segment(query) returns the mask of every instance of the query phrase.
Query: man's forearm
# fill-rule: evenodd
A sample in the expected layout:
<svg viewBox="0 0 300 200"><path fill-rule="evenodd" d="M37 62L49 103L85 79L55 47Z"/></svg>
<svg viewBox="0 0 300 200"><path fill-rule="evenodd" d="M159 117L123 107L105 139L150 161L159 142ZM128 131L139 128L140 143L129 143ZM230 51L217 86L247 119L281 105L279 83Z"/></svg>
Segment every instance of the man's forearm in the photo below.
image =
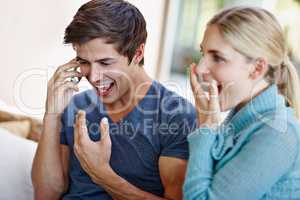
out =
<svg viewBox="0 0 300 200"><path fill-rule="evenodd" d="M46 196L51 195L57 196L58 193L62 193L65 187L62 162L60 152L59 132L60 128L60 115L45 115L43 122L43 132L41 136L35 156L33 163L32 170L32 180L35 192L38 196L42 191Z"/></svg>
<svg viewBox="0 0 300 200"><path fill-rule="evenodd" d="M112 196L114 200L142 200L140 199L147 200L167 200L166 198L162 198L152 194L148 192L143 191L140 189L131 184L127 181L121 177L119 176L108 166L105 170L102 170L102 172L101 177L96 174L92 175L91 177L94 182L102 187Z"/></svg>

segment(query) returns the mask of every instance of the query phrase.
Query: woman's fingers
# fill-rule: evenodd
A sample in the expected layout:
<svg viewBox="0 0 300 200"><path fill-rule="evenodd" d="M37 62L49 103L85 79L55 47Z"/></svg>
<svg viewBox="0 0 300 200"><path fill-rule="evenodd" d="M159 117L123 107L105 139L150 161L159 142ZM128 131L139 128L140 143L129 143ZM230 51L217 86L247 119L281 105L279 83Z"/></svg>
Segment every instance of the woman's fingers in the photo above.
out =
<svg viewBox="0 0 300 200"><path fill-rule="evenodd" d="M209 109L211 113L212 119L212 121L217 122L219 121L220 117L220 107L219 96L217 84L217 81L213 80L211 80L209 87Z"/></svg>
<svg viewBox="0 0 300 200"><path fill-rule="evenodd" d="M220 120L220 107L218 90L217 83L210 74L211 73L204 74L200 74L200 80L204 80L200 82L198 80L198 76L196 70L196 64L192 63L190 69L190 80L196 103L197 111L198 113L199 123L209 123L218 124Z"/></svg>
<svg viewBox="0 0 300 200"><path fill-rule="evenodd" d="M200 83L198 81L197 75L195 69L196 71L196 64L192 63L190 67L190 81L192 90L196 101L198 101L202 106L206 106L207 104L207 99L205 93L202 88Z"/></svg>
<svg viewBox="0 0 300 200"><path fill-rule="evenodd" d="M215 80L212 80L209 85L209 106L211 111L212 109L212 111L216 109L217 108L219 108L219 97L217 83Z"/></svg>

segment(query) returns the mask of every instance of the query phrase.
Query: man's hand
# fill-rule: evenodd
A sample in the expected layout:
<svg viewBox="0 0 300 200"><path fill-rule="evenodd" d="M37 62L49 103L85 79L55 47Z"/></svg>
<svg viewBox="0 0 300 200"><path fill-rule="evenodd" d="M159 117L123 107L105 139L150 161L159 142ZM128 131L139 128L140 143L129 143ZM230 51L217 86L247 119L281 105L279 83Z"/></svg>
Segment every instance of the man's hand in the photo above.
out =
<svg viewBox="0 0 300 200"><path fill-rule="evenodd" d="M111 139L109 133L109 126L107 118L103 118L100 123L101 140L97 142L92 141L89 137L87 128L86 123L86 116L84 111L80 110L76 115L76 119L74 133L74 137L75 139L74 144L74 148L75 154L79 161L82 167L91 178L94 181L98 179L101 174L105 174L104 171L110 168L109 162L111 155Z"/></svg>
<svg viewBox="0 0 300 200"><path fill-rule="evenodd" d="M75 134L74 148L75 154L79 161L82 167L86 172L90 176L94 183L102 187L105 191L109 193L113 199L118 200L138 200L142 199L153 200L168 200L165 198L159 197L152 194L144 191L134 186L118 175L116 174L110 166L109 163L111 156L111 141L109 133L109 125L106 118L102 119L100 124L101 140L97 142L92 141L89 137L87 128L86 124L85 111L78 111L76 118L74 136ZM181 199L181 185L183 180L179 179L180 183L179 189L174 182L169 182L166 176L163 182L169 184L165 186L169 193L174 190L175 195L173 194L166 194L166 196L171 197L172 195L172 199ZM166 162L170 163L173 168L171 171L181 172L179 177L184 177L184 172L176 169L182 169L181 165L172 166L172 163L177 164L172 162L172 159L165 160ZM169 171L165 166L164 171ZM169 175L170 177L170 173L166 173L165 176ZM173 175L170 179L174 180Z"/></svg>
<svg viewBox="0 0 300 200"><path fill-rule="evenodd" d="M74 83L66 79L73 77L77 77L81 78L82 74L76 71L67 71L69 70L78 67L78 61L77 63L75 59L73 59L69 62L59 67L49 81L48 80L47 91L46 110L46 114L54 114L58 115L62 113L64 109L69 103L73 95L74 91L79 91L79 90L78 86Z"/></svg>

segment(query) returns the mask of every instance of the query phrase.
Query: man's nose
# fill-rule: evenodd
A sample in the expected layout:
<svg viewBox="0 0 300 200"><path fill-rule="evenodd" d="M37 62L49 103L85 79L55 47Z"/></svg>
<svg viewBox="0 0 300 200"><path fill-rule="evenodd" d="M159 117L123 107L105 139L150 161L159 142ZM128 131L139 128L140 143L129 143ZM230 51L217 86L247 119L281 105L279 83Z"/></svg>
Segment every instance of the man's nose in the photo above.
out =
<svg viewBox="0 0 300 200"><path fill-rule="evenodd" d="M91 66L90 77L90 81L92 82L96 82L103 79L103 70L101 70L98 66L92 65Z"/></svg>

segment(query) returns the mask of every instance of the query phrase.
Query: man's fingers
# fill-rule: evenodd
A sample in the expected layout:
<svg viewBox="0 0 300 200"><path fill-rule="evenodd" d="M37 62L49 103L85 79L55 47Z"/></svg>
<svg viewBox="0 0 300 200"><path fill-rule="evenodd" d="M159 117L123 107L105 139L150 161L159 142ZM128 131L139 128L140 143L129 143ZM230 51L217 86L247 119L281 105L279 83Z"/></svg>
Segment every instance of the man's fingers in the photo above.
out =
<svg viewBox="0 0 300 200"><path fill-rule="evenodd" d="M63 92L69 89L73 90L78 92L79 90L79 88L77 84L70 81L65 81L63 82L59 82L54 85L54 89L56 90L57 88L58 90Z"/></svg>
<svg viewBox="0 0 300 200"><path fill-rule="evenodd" d="M84 110L79 110L78 112L78 116L79 124L80 128L81 136L84 137L88 136L88 134L86 122L86 114Z"/></svg>
<svg viewBox="0 0 300 200"><path fill-rule="evenodd" d="M109 138L109 125L108 120L105 116L104 119L103 117L100 123L100 126L101 140L103 140L107 138L108 136Z"/></svg>
<svg viewBox="0 0 300 200"><path fill-rule="evenodd" d="M75 117L74 132L74 145L75 150L77 150L75 147L78 147L79 143L79 139L78 128L79 130L78 121L78 116L76 113Z"/></svg>
<svg viewBox="0 0 300 200"><path fill-rule="evenodd" d="M56 74L55 81L56 82L61 82L65 81L68 78L75 77L82 78L82 74L77 71L65 71L67 72L63 72L57 75Z"/></svg>
<svg viewBox="0 0 300 200"><path fill-rule="evenodd" d="M86 115L84 110L80 110L77 112L76 119L76 123L75 128L77 129L76 132L76 137L75 135L77 143L78 144L80 144L82 139L88 138L88 133L86 123Z"/></svg>
<svg viewBox="0 0 300 200"><path fill-rule="evenodd" d="M79 65L79 64L76 60L76 58L75 58L71 60L67 63L59 67L58 68L55 73L58 74L64 71L66 71Z"/></svg>

